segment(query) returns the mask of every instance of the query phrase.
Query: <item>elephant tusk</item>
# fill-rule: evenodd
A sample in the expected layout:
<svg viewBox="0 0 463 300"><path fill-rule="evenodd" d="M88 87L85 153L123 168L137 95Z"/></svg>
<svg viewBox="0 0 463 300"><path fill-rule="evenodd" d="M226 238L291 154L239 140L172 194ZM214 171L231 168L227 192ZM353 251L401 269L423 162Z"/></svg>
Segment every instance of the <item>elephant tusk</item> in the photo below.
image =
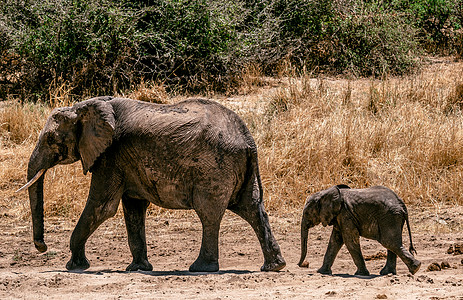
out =
<svg viewBox="0 0 463 300"><path fill-rule="evenodd" d="M32 179L19 189L15 192L17 193L22 191L28 188L38 180L46 170L47 169L42 169L37 172L37 173Z"/></svg>

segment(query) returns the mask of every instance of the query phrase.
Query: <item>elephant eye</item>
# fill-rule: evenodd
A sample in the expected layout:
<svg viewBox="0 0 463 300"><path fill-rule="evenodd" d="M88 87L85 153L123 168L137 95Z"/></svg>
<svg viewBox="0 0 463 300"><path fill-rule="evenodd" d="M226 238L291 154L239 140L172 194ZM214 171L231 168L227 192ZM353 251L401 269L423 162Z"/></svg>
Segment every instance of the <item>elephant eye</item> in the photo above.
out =
<svg viewBox="0 0 463 300"><path fill-rule="evenodd" d="M61 156L68 153L68 147L66 145L62 144L58 144L59 154L60 152Z"/></svg>
<svg viewBox="0 0 463 300"><path fill-rule="evenodd" d="M53 135L49 135L47 139L47 141L48 145L52 145L56 144L56 140L54 136Z"/></svg>

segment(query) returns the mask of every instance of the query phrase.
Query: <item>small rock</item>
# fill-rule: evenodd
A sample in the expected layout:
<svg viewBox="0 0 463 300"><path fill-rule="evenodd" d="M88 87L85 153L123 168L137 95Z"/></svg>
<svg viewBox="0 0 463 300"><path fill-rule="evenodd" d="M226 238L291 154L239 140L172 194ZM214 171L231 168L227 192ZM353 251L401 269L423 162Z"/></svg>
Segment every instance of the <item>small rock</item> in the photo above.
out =
<svg viewBox="0 0 463 300"><path fill-rule="evenodd" d="M448 223L444 220L439 218L440 219L438 219L435 221L443 225L447 225Z"/></svg>
<svg viewBox="0 0 463 300"><path fill-rule="evenodd" d="M400 281L400 279L395 275L394 274L390 280L391 285L392 284L399 283Z"/></svg>
<svg viewBox="0 0 463 300"><path fill-rule="evenodd" d="M454 253L454 249L452 244L448 249L447 252L447 254L453 254Z"/></svg>
<svg viewBox="0 0 463 300"><path fill-rule="evenodd" d="M432 283L430 284L434 283L432 278L429 277L425 275L421 275L419 276L415 279L419 282L423 282Z"/></svg>
<svg viewBox="0 0 463 300"><path fill-rule="evenodd" d="M325 293L325 295L330 296L335 296L337 293L334 291L327 291L329 292Z"/></svg>
<svg viewBox="0 0 463 300"><path fill-rule="evenodd" d="M463 254L463 244L454 244L454 255Z"/></svg>
<svg viewBox="0 0 463 300"><path fill-rule="evenodd" d="M387 295L383 294L378 294L377 296L376 294L376 299L387 299L388 298Z"/></svg>
<svg viewBox="0 0 463 300"><path fill-rule="evenodd" d="M450 265L448 261L443 261L440 266L442 268L440 269L445 269L450 268Z"/></svg>
<svg viewBox="0 0 463 300"><path fill-rule="evenodd" d="M438 264L440 263L434 262L430 264L427 268L428 271L441 271L441 266Z"/></svg>

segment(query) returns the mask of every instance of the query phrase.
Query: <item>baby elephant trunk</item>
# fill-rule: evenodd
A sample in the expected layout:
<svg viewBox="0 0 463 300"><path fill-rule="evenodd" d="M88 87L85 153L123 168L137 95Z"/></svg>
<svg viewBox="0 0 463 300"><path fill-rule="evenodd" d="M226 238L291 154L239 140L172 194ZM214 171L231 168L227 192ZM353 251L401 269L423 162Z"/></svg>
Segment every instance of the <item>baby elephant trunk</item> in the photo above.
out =
<svg viewBox="0 0 463 300"><path fill-rule="evenodd" d="M298 264L299 267L308 267L308 262L304 261L306 257L307 253L308 233L310 226L308 222L304 216L301 222L301 255L300 260Z"/></svg>

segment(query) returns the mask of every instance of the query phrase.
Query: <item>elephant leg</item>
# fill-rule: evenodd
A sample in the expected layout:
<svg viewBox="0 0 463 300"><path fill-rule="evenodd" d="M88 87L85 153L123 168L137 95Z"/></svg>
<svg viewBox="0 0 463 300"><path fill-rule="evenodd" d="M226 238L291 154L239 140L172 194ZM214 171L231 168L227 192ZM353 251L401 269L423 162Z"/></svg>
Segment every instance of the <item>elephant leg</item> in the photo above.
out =
<svg viewBox="0 0 463 300"><path fill-rule="evenodd" d="M414 256L402 245L393 245L389 247L386 247L402 259L402 261L406 264L410 272L410 273L415 274L419 269L421 265L421 262L414 258Z"/></svg>
<svg viewBox="0 0 463 300"><path fill-rule="evenodd" d="M67 270L83 270L89 268L90 265L85 255L85 246L86 242L92 233L106 220L116 214L120 199L122 195L121 181L116 177L109 181L100 173L109 172L106 170L100 170L100 172L94 171L92 178L89 194L86 205L72 234L70 242L71 258L66 265ZM111 184L106 183L111 181Z"/></svg>
<svg viewBox="0 0 463 300"><path fill-rule="evenodd" d="M215 272L219 270L218 255L218 243L220 224L230 197L231 192L227 193L222 190L214 189L210 187L203 187L198 185L194 187L193 198L193 206L202 224L202 239L200 252L194 263L190 266L189 271L192 272Z"/></svg>
<svg viewBox="0 0 463 300"><path fill-rule="evenodd" d="M138 270L149 271L153 269L152 265L148 262L147 251L145 228L146 210L150 203L146 200L141 200L128 198L124 195L122 199L123 208L128 238L129 247L133 257L133 262L125 269L128 271L134 271Z"/></svg>
<svg viewBox="0 0 463 300"><path fill-rule="evenodd" d="M280 248L271 231L269 220L262 201L255 200L250 197L241 200L239 204L229 208L232 211L241 217L250 224L256 234L261 246L264 257L264 263L260 271L278 271L284 268L287 264L281 254Z"/></svg>
<svg viewBox="0 0 463 300"><path fill-rule="evenodd" d="M387 260L385 265L380 272L380 276L381 275L393 274L396 275L396 267L397 255L393 252L391 250L387 250Z"/></svg>
<svg viewBox="0 0 463 300"><path fill-rule="evenodd" d="M343 239L350 254L353 259L355 264L357 268L355 275L361 275L366 276L370 275L369 271L367 270L363 256L361 251L359 238L359 234L357 230L351 230L351 232L346 233L344 229Z"/></svg>
<svg viewBox="0 0 463 300"><path fill-rule="evenodd" d="M192 272L216 272L219 270L218 255L218 240L220 224L220 221L216 223L212 224L206 224L202 221L203 232L202 233L202 241L199 255L195 262L190 266L189 271Z"/></svg>
<svg viewBox="0 0 463 300"><path fill-rule="evenodd" d="M85 243L93 232L107 219L115 215L116 214L119 201L114 201L103 203L95 203L92 200L88 201L82 214L71 236L70 247L72 255L70 260L66 265L67 270L74 270L78 269L83 270L89 268L90 265L85 255Z"/></svg>
<svg viewBox="0 0 463 300"><path fill-rule="evenodd" d="M341 232L337 229L333 228L328 246L324 257L323 264L321 268L317 270L318 273L331 275L333 273L332 272L331 268L338 253L344 243Z"/></svg>
<svg viewBox="0 0 463 300"><path fill-rule="evenodd" d="M389 234L384 234L382 239L381 244L388 249L388 263L389 261L389 252L391 252L397 256L399 256L401 259L407 266L411 274L415 274L419 269L422 263L416 259L403 245L402 238L402 227L398 227L393 230L388 231L390 232L384 231ZM394 265L394 271L395 269L395 263ZM388 264L384 267L388 266Z"/></svg>

